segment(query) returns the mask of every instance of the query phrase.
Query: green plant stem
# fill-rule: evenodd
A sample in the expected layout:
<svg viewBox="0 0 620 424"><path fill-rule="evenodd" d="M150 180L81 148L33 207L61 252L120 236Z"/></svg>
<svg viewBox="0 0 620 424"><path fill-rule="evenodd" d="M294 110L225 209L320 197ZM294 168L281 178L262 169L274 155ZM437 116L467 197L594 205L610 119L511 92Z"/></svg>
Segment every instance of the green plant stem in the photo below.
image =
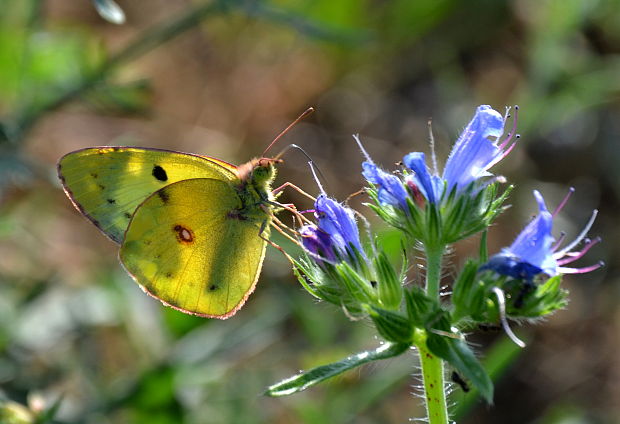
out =
<svg viewBox="0 0 620 424"><path fill-rule="evenodd" d="M420 360L422 372L424 389L424 396L429 424L449 424L446 398L444 388L444 376L443 361L439 358L428 351L425 342L417 344Z"/></svg>
<svg viewBox="0 0 620 424"><path fill-rule="evenodd" d="M426 335L420 337L415 337L417 347L419 352L424 386L424 397L426 404L428 419L430 424L448 424L448 415L445 391L443 360L432 354L426 347ZM442 260L445 248L443 245L426 247L426 260L427 264L426 275L426 292L430 298L439 300Z"/></svg>
<svg viewBox="0 0 620 424"><path fill-rule="evenodd" d="M439 300L439 295L442 261L444 250L444 246L426 247L426 292L430 298Z"/></svg>

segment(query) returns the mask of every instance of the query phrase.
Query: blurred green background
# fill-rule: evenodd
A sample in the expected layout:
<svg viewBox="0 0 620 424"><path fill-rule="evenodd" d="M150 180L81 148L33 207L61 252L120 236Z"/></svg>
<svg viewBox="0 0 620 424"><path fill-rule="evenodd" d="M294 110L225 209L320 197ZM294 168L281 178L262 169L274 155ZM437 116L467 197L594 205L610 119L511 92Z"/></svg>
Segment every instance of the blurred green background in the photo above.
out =
<svg viewBox="0 0 620 424"><path fill-rule="evenodd" d="M571 299L569 307L539 325L514 328L529 344L518 353L500 332L472 336L477 351L496 372L496 402L491 408L476 399L457 412L460 423L620 423L620 299L617 213L620 188L620 1L562 0L346 0L198 1L181 0L117 1L128 17L124 26L104 21L89 1L0 0L0 403L45 411L61 399L55 418L58 423L304 423L401 423L424 415L418 388L421 383L414 353L364 367L290 398L270 399L261 395L266 386L297 372L379 344L368 322L350 322L339 309L315 301L295 282L288 263L276 249L269 249L258 288L243 309L230 321L208 320L183 315L144 295L118 265L117 248L74 210L56 180L55 163L61 155L78 148L111 144L149 146L201 153L239 164L261 153L274 136L308 106L316 106L316 113L291 131L281 145L296 143L308 152L326 176L325 189L341 200L361 188L360 155L350 135L358 132L375 161L389 168L410 150L428 151L428 120L432 117L438 157L443 158L478 104L490 104L500 111L507 105L520 104L519 146L494 170L518 185L510 200L512 207L489 233L491 253L508 244L536 209L531 190L538 187L553 208L571 185L577 189L555 226L575 237L595 207L601 212L591 233L604 238L583 261L584 266L605 259L605 269L565 280ZM280 167L279 182L292 181L312 193L318 192L302 154L291 150ZM455 275L468 253L477 251L476 239L456 246L445 279ZM361 195L350 203L370 217ZM290 195L300 209L311 207L304 198ZM418 284L424 277L416 265L410 281ZM453 403L460 404L461 390L455 386Z"/></svg>

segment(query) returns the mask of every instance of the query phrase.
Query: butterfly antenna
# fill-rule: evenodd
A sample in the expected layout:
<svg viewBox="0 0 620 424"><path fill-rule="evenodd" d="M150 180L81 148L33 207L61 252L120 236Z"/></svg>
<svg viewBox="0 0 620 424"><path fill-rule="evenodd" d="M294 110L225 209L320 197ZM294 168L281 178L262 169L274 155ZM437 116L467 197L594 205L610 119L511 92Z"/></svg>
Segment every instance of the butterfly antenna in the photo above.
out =
<svg viewBox="0 0 620 424"><path fill-rule="evenodd" d="M310 162L308 162L318 174L321 179L324 180L328 180L318 166L315 165L314 161L310 155L302 148L299 146L295 144L290 144L277 155L276 155L275 159L279 159L282 155L292 148L298 149L308 160Z"/></svg>
<svg viewBox="0 0 620 424"><path fill-rule="evenodd" d="M294 126L303 119L309 115L313 112L314 112L314 108L313 107L309 107L290 124L277 136L275 138L264 151L260 157L264 157L268 150L283 136Z"/></svg>

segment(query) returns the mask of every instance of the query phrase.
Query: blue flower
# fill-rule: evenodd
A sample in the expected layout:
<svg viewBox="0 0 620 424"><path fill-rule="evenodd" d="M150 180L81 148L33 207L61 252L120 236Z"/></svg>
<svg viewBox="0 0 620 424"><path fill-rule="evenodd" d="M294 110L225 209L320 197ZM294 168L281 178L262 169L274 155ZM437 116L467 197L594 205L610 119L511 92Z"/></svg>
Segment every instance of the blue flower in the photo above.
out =
<svg viewBox="0 0 620 424"><path fill-rule="evenodd" d="M498 145L498 140L503 135L505 119L488 105L481 105L453 147L446 164L442 177L432 174L426 164L425 155L419 152L408 153L403 159L403 163L414 172L413 177L429 202L437 203L443 194L444 186L449 192L455 188L459 192L466 188L469 184L482 178L493 175L487 171L508 154L513 147L514 143L506 148L512 139L512 134ZM488 137L494 137L493 141Z"/></svg>
<svg viewBox="0 0 620 424"><path fill-rule="evenodd" d="M302 245L314 258L318 262L324 260L332 263L340 259L348 257L355 258L359 255L365 257L361 245L358 228L352 210L321 193L315 201L315 216L318 221L317 225L307 225L301 228L300 233L302 237Z"/></svg>
<svg viewBox="0 0 620 424"><path fill-rule="evenodd" d="M431 171L426 164L425 153L413 152L404 156L403 161L404 165L413 172L407 179L407 185L420 191L427 201L435 204L439 202L445 190L449 191L456 189L457 193L463 190L473 182L492 175L488 170L511 151L515 144L511 143L516 127L516 115L511 133L500 143L500 139L504 131L505 118L498 112L487 105L481 105L454 145L446 163L442 176L438 175L436 170ZM370 182L378 187L378 199L383 204L388 204L406 210L408 193L399 178L380 169L373 163L368 154L363 148L357 136L354 136L366 158L363 164L363 175Z"/></svg>
<svg viewBox="0 0 620 424"><path fill-rule="evenodd" d="M538 191L534 191L534 195L538 204L539 214L524 228L511 245L492 257L480 270L492 270L500 274L523 280L532 281L534 277L540 274L551 276L569 273L583 273L591 271L600 267L602 263L582 268L570 268L562 266L580 258L595 244L599 242L600 238L592 240L586 238L587 233L590 229L597 215L596 209L586 226L576 239L562 250L558 250L562 240L556 241L552 234L553 218L565 204L572 191L572 189L552 214L548 210L542 196ZM587 240L581 251L575 252L570 251L583 240Z"/></svg>
<svg viewBox="0 0 620 424"><path fill-rule="evenodd" d="M425 154L420 152L413 152L406 155L403 159L403 163L414 172L412 178L415 184L430 203L437 203L441 195L443 187L443 183L439 176L431 175L426 165Z"/></svg>
<svg viewBox="0 0 620 424"><path fill-rule="evenodd" d="M306 251L310 252L316 261L320 261L322 264L322 258L329 262L335 262L336 258L334 251L334 245L330 236L325 232L321 230L315 225L306 225L301 228L299 232L301 236L302 244Z"/></svg>
<svg viewBox="0 0 620 424"><path fill-rule="evenodd" d="M508 154L514 144L504 151L503 149L510 143L510 136L498 146L498 142L504 131L504 119L501 114L487 105L481 105L468 125L463 131L452 149L444 168L443 177L447 184L447 190L451 191L456 185L457 191L464 189L472 182L481 178L492 175L487 171ZM488 137L494 137L493 141Z"/></svg>
<svg viewBox="0 0 620 424"><path fill-rule="evenodd" d="M408 194L401 180L395 175L385 172L378 167L371 161L366 161L362 163L363 170L362 174L368 181L378 187L378 198L380 203L398 207L406 211L408 209L407 202Z"/></svg>

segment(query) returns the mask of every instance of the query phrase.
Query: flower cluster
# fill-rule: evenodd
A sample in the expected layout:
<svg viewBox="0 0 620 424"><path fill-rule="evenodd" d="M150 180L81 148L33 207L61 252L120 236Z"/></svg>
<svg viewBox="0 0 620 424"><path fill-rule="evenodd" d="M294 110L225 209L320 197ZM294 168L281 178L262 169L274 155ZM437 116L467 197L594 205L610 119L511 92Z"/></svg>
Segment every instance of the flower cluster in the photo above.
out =
<svg viewBox="0 0 620 424"><path fill-rule="evenodd" d="M481 270L492 270L499 274L522 280L531 281L537 276L543 274L549 276L590 272L602 266L602 262L584 268L573 268L563 266L581 258L593 246L601 240L600 238L590 239L585 237L593 224L597 214L596 209L585 227L576 239L564 248L560 249L564 237L556 241L552 234L553 217L561 210L572 193L572 188L564 199L553 213L549 212L542 196L538 191L534 191L534 195L538 204L539 212L535 218L523 229L511 245L492 257L487 263L482 266ZM584 240L584 247L579 251L575 252L571 250Z"/></svg>
<svg viewBox="0 0 620 424"><path fill-rule="evenodd" d="M322 193L317 198L314 205L314 215L317 223L303 226L299 231L302 245L306 253L306 257L296 263L296 270L302 284L316 297L346 308L350 314L362 313L365 307L373 305L388 309L399 308L402 296L402 284L404 275L400 275L393 270L385 254L377 254L373 251L371 260L362 246L354 212L349 208Z"/></svg>
<svg viewBox="0 0 620 424"><path fill-rule="evenodd" d="M362 215L321 192L314 204L314 221L303 218L307 223L298 232L303 255L294 262L294 270L301 284L315 297L342 307L349 316L370 317L378 333L389 343L375 350L348 357L344 360L303 373L271 387L269 393L277 396L302 390L327 378L367 362L398 355L415 346L420 353L423 379L431 378L438 384L425 386L425 390L434 392L433 396L441 397L442 361L447 361L490 402L494 393L491 380L465 340L465 332L482 325L502 325L507 335L520 346L525 346L510 329L508 319L537 319L566 306L567 292L560 286L562 274L589 272L601 267L603 263L577 268L568 265L581 258L601 240L586 238L596 218L596 210L575 241L564 245L564 234L556 239L552 233L554 217L563 209L573 189L553 212L549 211L541 194L534 190L539 212L517 236L513 243L488 259L486 234L495 218L504 210L503 204L512 186L500 193L499 188L504 179L491 173L491 168L508 155L516 143L516 107L511 130L504 136L508 112L503 116L488 105L478 107L473 117L455 143L440 175L433 152L431 168L422 152L411 152L402 157L402 167L395 173L387 172L375 164L356 135L355 138L366 160L362 164L362 173L369 185L366 190L372 202L367 205L382 219L401 233L403 257L400 267L394 265L381 238L374 236L367 224L367 238L361 237L356 218ZM448 299L440 294L444 257L449 245L482 231L479 257L470 259L451 283L451 295ZM407 254L420 247L425 259L424 285L416 284L422 279L416 276L409 285Z"/></svg>
<svg viewBox="0 0 620 424"><path fill-rule="evenodd" d="M370 195L377 201L375 210L386 222L405 231L412 237L427 245L452 243L469 236L487 227L501 210L500 206L507 194L496 196L494 183L502 178L491 175L489 169L506 156L514 147L516 118L513 122L513 130L502 140L506 118L487 105L481 105L456 142L448 158L441 177L438 173L434 157L432 170L427 166L425 154L421 152L413 152L405 155L402 161L405 167L401 177L387 172L376 165L363 147L359 137L355 137L366 159L362 164L364 177L371 185Z"/></svg>
<svg viewBox="0 0 620 424"><path fill-rule="evenodd" d="M321 267L325 268L327 264L334 264L340 261L348 260L358 268L362 267L360 260L367 260L361 246L358 227L352 210L329 198L324 194L320 194L316 200L314 210L318 225L306 225L300 229L300 233L303 246Z"/></svg>

